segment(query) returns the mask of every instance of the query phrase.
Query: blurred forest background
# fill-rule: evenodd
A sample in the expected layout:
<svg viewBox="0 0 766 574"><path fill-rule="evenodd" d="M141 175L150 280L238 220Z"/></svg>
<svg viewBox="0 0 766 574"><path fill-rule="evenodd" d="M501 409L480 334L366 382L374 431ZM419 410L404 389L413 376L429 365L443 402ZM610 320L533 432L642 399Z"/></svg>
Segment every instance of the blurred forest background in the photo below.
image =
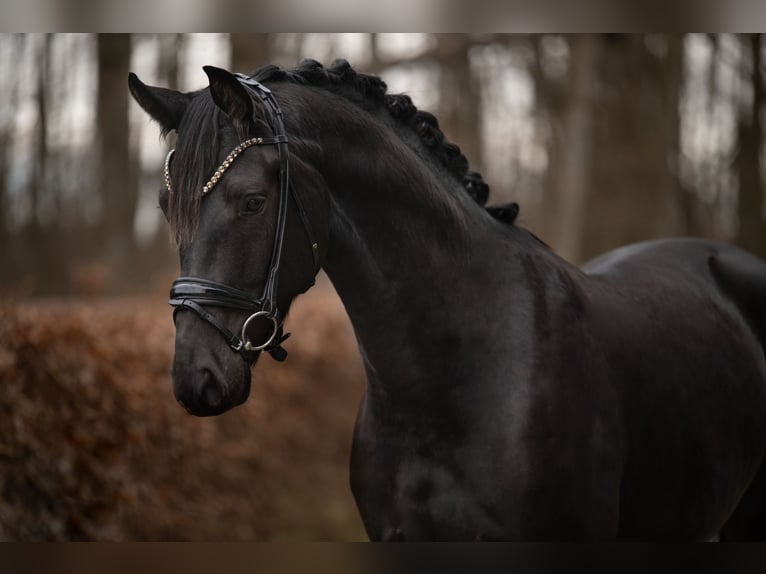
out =
<svg viewBox="0 0 766 574"><path fill-rule="evenodd" d="M382 76L392 92L408 92L419 107L434 112L451 140L457 143L491 186L490 203L519 201L521 221L568 259L579 262L628 242L674 235L695 235L731 241L766 257L764 182L764 48L762 35L262 34L5 34L0 36L0 382L0 540L142 539L364 539L348 485L348 453L355 414L364 383L353 334L340 302L326 279L297 302L288 321L290 358L283 366L264 359L255 371L252 396L246 405L215 419L193 419L173 402L169 373L175 331L165 298L178 264L157 203L162 161L173 140L161 142L158 129L128 96L127 74L133 70L147 83L191 91L208 85L201 65L212 64L247 73L268 62L290 67L306 56L328 64L336 57L348 59L357 70Z"/></svg>
<svg viewBox="0 0 766 574"><path fill-rule="evenodd" d="M156 200L164 151L157 129L129 98L125 81L129 70L137 72L144 82L190 90L207 85L200 66L208 63L248 72L269 61L290 67L307 55L328 64L335 57L345 57L358 69L383 76L392 92L408 92L419 106L435 112L443 128L491 184L490 202L520 201L523 223L566 257L579 263L605 250L632 241L670 235L695 235L725 239L766 256L763 168L763 41L761 35L442 35L438 34L96 35L0 35L0 165L0 290L23 295L84 294L142 289L176 263Z"/></svg>

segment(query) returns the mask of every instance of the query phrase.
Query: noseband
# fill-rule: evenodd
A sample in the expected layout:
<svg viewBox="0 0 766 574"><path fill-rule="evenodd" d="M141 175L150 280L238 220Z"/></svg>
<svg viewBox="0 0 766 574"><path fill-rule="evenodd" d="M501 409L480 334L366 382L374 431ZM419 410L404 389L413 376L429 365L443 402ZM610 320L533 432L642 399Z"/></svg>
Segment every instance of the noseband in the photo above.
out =
<svg viewBox="0 0 766 574"><path fill-rule="evenodd" d="M290 196L288 141L284 128L281 111L271 91L256 80L238 73L237 78L252 98L258 97L264 104L267 120L275 135L271 137L259 137L249 139L237 146L226 158L202 190L203 197L209 193L239 154L252 145L276 145L279 151L280 165L280 188L279 205L273 250L264 290L260 297L215 281L193 277L181 277L175 280L171 288L169 304L174 307L174 314L183 309L191 311L218 330L233 350L241 355L245 361L252 362L255 352L266 351L276 360L283 361L288 354L280 344L291 334L283 334L283 317L277 307L277 289L279 270L284 241L289 194ZM243 324L239 335L232 332L213 315L206 310L207 306L220 307L246 311L250 314ZM297 194L292 194L309 241L314 261L314 276L319 270L318 244L315 240L308 219ZM263 340L255 343L249 339L246 332L249 324L260 319L270 322L270 334ZM166 188L172 193L169 169L173 149L166 158L164 176Z"/></svg>

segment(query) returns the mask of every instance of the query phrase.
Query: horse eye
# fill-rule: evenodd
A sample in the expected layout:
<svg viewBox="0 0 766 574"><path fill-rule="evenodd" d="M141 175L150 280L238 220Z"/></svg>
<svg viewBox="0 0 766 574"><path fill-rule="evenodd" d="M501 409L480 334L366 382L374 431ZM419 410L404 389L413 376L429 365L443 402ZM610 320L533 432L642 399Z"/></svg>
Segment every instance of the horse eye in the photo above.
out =
<svg viewBox="0 0 766 574"><path fill-rule="evenodd" d="M256 212L260 210L264 203L264 198L257 196L252 196L246 199L245 210L248 212Z"/></svg>

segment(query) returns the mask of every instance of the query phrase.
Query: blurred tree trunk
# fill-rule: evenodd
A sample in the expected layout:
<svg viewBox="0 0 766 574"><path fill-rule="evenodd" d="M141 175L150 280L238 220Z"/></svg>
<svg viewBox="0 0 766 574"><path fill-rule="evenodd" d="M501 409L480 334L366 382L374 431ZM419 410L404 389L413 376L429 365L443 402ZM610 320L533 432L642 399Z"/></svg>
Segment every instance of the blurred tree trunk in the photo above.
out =
<svg viewBox="0 0 766 574"><path fill-rule="evenodd" d="M4 261L4 271L0 282L3 286L12 279L21 275L21 265L25 260L20 251L18 243L13 240L12 232L8 227L11 215L9 211L10 199L9 180L8 176L11 164L11 154L13 150L13 137L16 126L16 118L19 96L19 81L8 81L4 85L7 91L3 92L0 97L4 103L0 116L0 176L0 261ZM6 52L2 63L9 74L16 69L12 63L19 61L24 48L24 37L20 34L16 34L5 45Z"/></svg>
<svg viewBox="0 0 766 574"><path fill-rule="evenodd" d="M591 35L576 35L571 42L571 59L569 79L569 97L564 115L563 138L563 148L559 157L560 162L550 203L554 205L557 223L555 246L564 258L574 262L582 261L582 246L589 179L591 168L593 145L593 130L594 96L601 45L599 39Z"/></svg>
<svg viewBox="0 0 766 574"><path fill-rule="evenodd" d="M33 281L31 289L39 293L61 288L62 260L58 253L60 246L55 237L51 237L55 229L55 218L47 229L43 229L40 213L45 196L52 192L48 185L49 142L48 137L48 120L49 104L47 96L47 88L50 61L51 35L45 33L38 47L38 35L31 35L26 39L33 44L33 49L36 53L36 87L35 103L37 115L37 122L35 128L33 170L29 188L30 206L30 218L25 229L23 247L23 261Z"/></svg>
<svg viewBox="0 0 766 574"><path fill-rule="evenodd" d="M34 167L30 188L31 218L29 224L30 233L34 236L34 242L39 241L41 236L39 212L41 199L46 192L46 184L48 157L48 123L47 82L50 52L51 36L46 34L38 51L36 74L36 97L35 101L37 114L37 122L35 132L35 144ZM35 42L35 37L31 36L30 41ZM38 245L29 245L34 249Z"/></svg>
<svg viewBox="0 0 766 574"><path fill-rule="evenodd" d="M367 64L367 68L370 73L380 70L381 66L380 56L378 42L378 33L372 33L367 34L367 47L369 55L369 60Z"/></svg>
<svg viewBox="0 0 766 574"><path fill-rule="evenodd" d="M271 38L269 34L256 34L230 33L231 59L231 70L237 72L250 73L259 67L267 64L271 62L272 55L271 50Z"/></svg>
<svg viewBox="0 0 766 574"><path fill-rule="evenodd" d="M435 34L436 45L434 55L440 67L439 94L439 116L440 124L448 139L458 144L474 170L483 171L480 143L480 87L471 67L470 57L471 40L467 34Z"/></svg>
<svg viewBox="0 0 766 574"><path fill-rule="evenodd" d="M3 251L0 255L0 259L7 260L3 249L6 247L8 238L7 222L8 214L8 200L7 175L10 165L9 156L10 142L10 131L13 125L10 120L8 125L0 126L0 247ZM12 96L5 100L8 107L10 119L14 117L15 104L13 104ZM10 86L11 94L15 91L15 86Z"/></svg>
<svg viewBox="0 0 766 574"><path fill-rule="evenodd" d="M134 248L133 233L134 219L137 201L137 165L130 152L129 138L130 132L128 118L128 92L126 85L131 53L131 34L99 34L97 41L98 89L97 112L97 125L101 155L99 180L104 209L103 225L101 234L107 257L114 263L122 264L130 255Z"/></svg>
<svg viewBox="0 0 766 574"><path fill-rule="evenodd" d="M170 89L178 89L179 85L179 60L184 48L184 34L161 34L159 41L158 75L161 81L165 82L166 87Z"/></svg>
<svg viewBox="0 0 766 574"><path fill-rule="evenodd" d="M542 203L540 209L536 210L539 214L535 227L539 235L547 240L556 250L559 246L558 229L561 218L560 192L564 190L562 169L567 151L565 141L565 112L571 96L572 72L571 58L564 78L559 77L551 78L545 67L544 62L547 56L546 42L549 38L545 35L538 35L531 38L531 48L535 56L529 69L534 86L535 100L535 115L541 119L547 127L550 135L547 148L548 164L542 179ZM568 54L572 54L572 45L577 35L561 35L559 39L566 44ZM525 224L531 224L529 217L530 213L523 210Z"/></svg>
<svg viewBox="0 0 766 574"><path fill-rule="evenodd" d="M668 86L681 80L679 76L667 74L670 67L665 59L682 57L680 52L670 53L666 37L654 37L655 49L648 49L646 36L638 35L621 36L602 36L601 82L595 126L592 188L586 210L582 252L585 259L623 244L679 233L678 213L674 208L674 195L668 191L676 185L668 164L669 143L667 129L677 130L677 104L667 102Z"/></svg>
<svg viewBox="0 0 766 574"><path fill-rule="evenodd" d="M691 190L685 188L680 179L680 109L681 91L684 81L684 40L683 35L671 35L666 38L667 46L667 51L664 61L665 88L663 105L665 110L666 121L664 125L665 144L668 156L669 178L665 181L668 186L667 191L675 200L673 205L680 235L703 235L703 224L701 220L701 206L696 194Z"/></svg>
<svg viewBox="0 0 766 574"><path fill-rule="evenodd" d="M737 244L761 256L766 258L766 222L764 218L764 188L762 179L760 158L763 145L763 131L761 121L761 115L764 104L764 93L761 50L763 37L759 34L751 34L741 39L745 53L749 52L751 68L750 76L753 90L752 108L740 114L738 125L738 153L736 162L739 184L739 200L738 204L739 228Z"/></svg>
<svg viewBox="0 0 766 574"><path fill-rule="evenodd" d="M19 92L19 81L10 81L5 83L7 91L0 95L4 103L2 112L0 116L0 158L0 243L4 248L7 244L8 202L8 184L7 177L10 165L10 155L12 148L13 133L16 125L15 119ZM23 37L15 34L5 47L8 52L4 56L3 64L7 64L7 70L12 70L12 63L20 60L20 54L23 49Z"/></svg>

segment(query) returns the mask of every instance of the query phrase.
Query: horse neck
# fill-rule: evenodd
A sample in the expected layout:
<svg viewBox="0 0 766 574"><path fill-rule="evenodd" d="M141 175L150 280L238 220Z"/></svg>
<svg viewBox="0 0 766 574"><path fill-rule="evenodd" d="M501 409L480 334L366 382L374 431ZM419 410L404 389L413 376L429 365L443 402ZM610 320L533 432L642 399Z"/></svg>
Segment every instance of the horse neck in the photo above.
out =
<svg viewBox="0 0 766 574"><path fill-rule="evenodd" d="M430 347L459 337L464 324L453 312L464 304L464 293L470 292L471 281L481 281L483 263L494 264L481 256L490 239L489 228L497 229L484 210L473 201L454 178L443 174L412 148L418 143L405 143L394 128L355 109L343 109L338 102L328 113L315 114L312 120L319 155L312 162L321 173L329 188L330 216L330 239L324 266L350 316L371 381L386 385L405 384L433 375ZM328 124L319 126L317 117Z"/></svg>

